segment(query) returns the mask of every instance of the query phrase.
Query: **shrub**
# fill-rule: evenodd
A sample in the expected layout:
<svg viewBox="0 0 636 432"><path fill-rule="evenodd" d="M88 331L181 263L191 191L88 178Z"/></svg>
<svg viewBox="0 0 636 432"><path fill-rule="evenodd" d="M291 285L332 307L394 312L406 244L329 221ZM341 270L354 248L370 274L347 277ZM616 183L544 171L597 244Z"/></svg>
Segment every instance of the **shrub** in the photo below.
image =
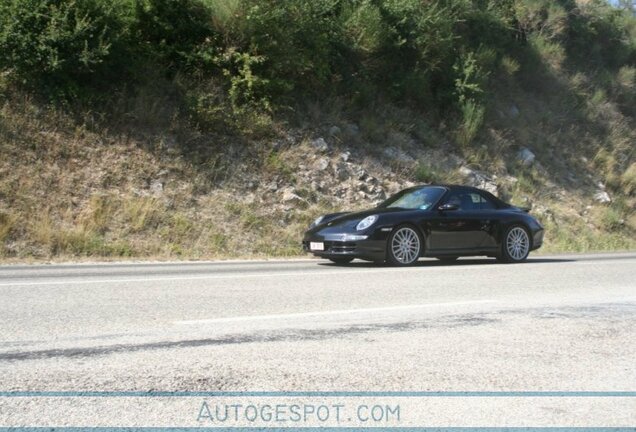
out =
<svg viewBox="0 0 636 432"><path fill-rule="evenodd" d="M573 61L595 62L627 84L633 74L629 66L636 61L636 21L629 12L605 5L604 0L576 1L522 0L299 0L0 0L0 71L31 88L73 95L85 89L117 82L134 83L150 79L146 73L150 68L182 82L212 83L224 92L222 98L234 113L247 109L266 115L278 108L285 108L303 98L324 99L334 95L361 105L391 99L424 108L433 115L462 111L465 123L477 124L488 101L489 78L498 68L527 87L535 81L538 87L545 87L545 62L558 72ZM632 112L633 91L619 97L624 111ZM201 91L196 99L218 99ZM224 116L211 109L214 118ZM472 126L463 130L472 136Z"/></svg>
<svg viewBox="0 0 636 432"><path fill-rule="evenodd" d="M456 134L456 139L460 146L466 147L473 141L480 129L483 123L485 111L483 106L471 99L461 102L461 123Z"/></svg>
<svg viewBox="0 0 636 432"><path fill-rule="evenodd" d="M293 91L311 93L324 90L332 81L337 80L337 72L347 58L342 54L348 49L343 43L342 30L339 19L338 3L328 0L245 0L245 17L241 28L246 44L241 48L252 56L261 56L257 67L253 68L253 75L262 77L269 93L273 96L286 95Z"/></svg>
<svg viewBox="0 0 636 432"><path fill-rule="evenodd" d="M200 49L214 40L215 34L212 10L199 0L135 0L135 18L132 30L138 42L142 44L141 48L143 53L162 65L167 70L173 72L181 67L197 65L204 61L205 52Z"/></svg>
<svg viewBox="0 0 636 432"><path fill-rule="evenodd" d="M607 67L614 69L623 65L636 62L636 19L628 10L612 7L608 2L601 0L592 0L581 4L570 15L570 23L566 45L570 56L588 67L591 65Z"/></svg>
<svg viewBox="0 0 636 432"><path fill-rule="evenodd" d="M568 24L568 19L567 12L564 7L556 2L549 0L524 0L515 2L515 9L516 19L519 28L526 37L531 34L538 35L547 40L555 40L560 38L565 34Z"/></svg>
<svg viewBox="0 0 636 432"><path fill-rule="evenodd" d="M455 74L454 90L458 103L463 107L468 100L477 100L483 95L486 80L489 72L484 70L478 62L475 53L469 52L460 56L453 66L453 70Z"/></svg>
<svg viewBox="0 0 636 432"><path fill-rule="evenodd" d="M636 162L633 162L623 174L621 178L621 182L625 192L627 195L631 195L636 194Z"/></svg>
<svg viewBox="0 0 636 432"><path fill-rule="evenodd" d="M109 77L125 60L122 51L125 47L125 27L123 23L122 13L117 4L98 0L1 0L0 5L0 50L3 54L0 58L0 69L10 72L14 80L31 87L49 90L57 93L74 94L89 84L102 84L109 81Z"/></svg>
<svg viewBox="0 0 636 432"><path fill-rule="evenodd" d="M624 224L623 216L620 210L612 206L605 209L604 210L601 217L601 223L604 229L608 231L614 231L621 228Z"/></svg>
<svg viewBox="0 0 636 432"><path fill-rule="evenodd" d="M506 75L510 77L514 76L518 72L520 68L519 62L515 59L508 56L506 56L501 59L501 68Z"/></svg>
<svg viewBox="0 0 636 432"><path fill-rule="evenodd" d="M415 179L419 182L432 183L439 180L439 176L435 169L428 164L420 162L417 166L415 170L414 175Z"/></svg>

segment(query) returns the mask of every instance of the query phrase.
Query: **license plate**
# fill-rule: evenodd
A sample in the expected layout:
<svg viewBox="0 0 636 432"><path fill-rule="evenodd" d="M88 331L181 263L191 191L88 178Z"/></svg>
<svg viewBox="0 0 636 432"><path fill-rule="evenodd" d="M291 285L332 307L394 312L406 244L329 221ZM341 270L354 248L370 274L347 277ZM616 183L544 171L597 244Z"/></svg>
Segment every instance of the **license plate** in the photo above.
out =
<svg viewBox="0 0 636 432"><path fill-rule="evenodd" d="M322 242L310 242L310 250L315 251L324 251L324 243Z"/></svg>

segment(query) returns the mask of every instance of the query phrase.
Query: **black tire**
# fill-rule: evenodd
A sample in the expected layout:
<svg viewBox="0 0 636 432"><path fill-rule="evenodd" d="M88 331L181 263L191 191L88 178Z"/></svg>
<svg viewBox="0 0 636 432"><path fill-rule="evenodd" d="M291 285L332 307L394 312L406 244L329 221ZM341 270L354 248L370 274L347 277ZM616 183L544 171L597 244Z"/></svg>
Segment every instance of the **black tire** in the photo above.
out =
<svg viewBox="0 0 636 432"><path fill-rule="evenodd" d="M416 228L410 225L402 225L395 228L387 240L387 261L390 265L397 266L405 266L414 265L418 261L422 254L424 243L423 238Z"/></svg>
<svg viewBox="0 0 636 432"><path fill-rule="evenodd" d="M525 261L529 254L531 247L530 235L525 227L521 225L512 225L506 229L502 237L499 255L496 257L499 262L506 263L519 263Z"/></svg>
<svg viewBox="0 0 636 432"><path fill-rule="evenodd" d="M330 261L337 265L345 265L350 263L353 259L354 258L346 257L344 258L329 258Z"/></svg>
<svg viewBox="0 0 636 432"><path fill-rule="evenodd" d="M459 257L457 256L450 256L446 257L437 257L435 258L443 262L448 263L456 261Z"/></svg>

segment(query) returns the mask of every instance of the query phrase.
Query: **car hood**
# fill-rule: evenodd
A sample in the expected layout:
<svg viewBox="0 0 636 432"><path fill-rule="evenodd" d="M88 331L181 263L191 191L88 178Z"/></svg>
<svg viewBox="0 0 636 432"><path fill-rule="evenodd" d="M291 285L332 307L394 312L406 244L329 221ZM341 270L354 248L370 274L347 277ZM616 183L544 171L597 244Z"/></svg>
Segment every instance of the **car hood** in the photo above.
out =
<svg viewBox="0 0 636 432"><path fill-rule="evenodd" d="M395 213L400 212L411 211L413 210L398 208L375 208L367 210L355 212L340 213L329 215L325 215L325 220L324 222L309 230L309 232L315 232L330 228L355 228L358 222L368 216L375 215L380 216L384 214Z"/></svg>

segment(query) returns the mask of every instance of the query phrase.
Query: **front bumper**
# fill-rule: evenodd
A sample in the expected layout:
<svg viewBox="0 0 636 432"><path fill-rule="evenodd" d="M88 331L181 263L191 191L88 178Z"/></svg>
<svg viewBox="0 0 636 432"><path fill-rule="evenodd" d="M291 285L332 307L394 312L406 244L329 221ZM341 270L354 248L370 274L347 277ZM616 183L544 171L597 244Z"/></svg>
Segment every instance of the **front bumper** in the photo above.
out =
<svg viewBox="0 0 636 432"><path fill-rule="evenodd" d="M541 228L533 230L532 235L532 245L531 250L535 250L541 247L543 242L544 232L544 228Z"/></svg>
<svg viewBox="0 0 636 432"><path fill-rule="evenodd" d="M324 233L319 232L311 234L306 234L302 242L303 250L322 258L341 258L345 257L356 258L372 261L384 261L386 258L386 236L380 235L370 235L363 239L358 239L352 240L352 234L346 233ZM310 242L319 242L324 244L324 250L310 250Z"/></svg>

